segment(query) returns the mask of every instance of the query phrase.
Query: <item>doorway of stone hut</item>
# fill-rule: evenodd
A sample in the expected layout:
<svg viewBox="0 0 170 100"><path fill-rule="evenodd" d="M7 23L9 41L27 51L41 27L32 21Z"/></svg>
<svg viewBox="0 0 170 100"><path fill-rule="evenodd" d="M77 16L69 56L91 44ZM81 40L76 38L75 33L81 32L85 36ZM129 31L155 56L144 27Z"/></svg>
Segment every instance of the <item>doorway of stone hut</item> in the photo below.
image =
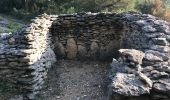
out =
<svg viewBox="0 0 170 100"><path fill-rule="evenodd" d="M42 90L36 98L39 100L105 100L107 97L107 87L109 83L108 74L109 64L108 62L92 61L85 61L67 60L60 60L49 70L48 77L45 84L44 83L44 87Z"/></svg>
<svg viewBox="0 0 170 100"><path fill-rule="evenodd" d="M109 75L108 75L112 58L116 56L111 52L116 52L118 47L115 41L111 41L104 47L100 46L98 41L96 40L88 41L91 43L89 44L83 45L84 42L77 41L75 36L71 35L70 33L67 37L65 44L58 38L60 37L53 37L54 51L56 54L57 59L58 59L56 63L50 70L48 74L48 77L44 86L44 88L37 97L38 98L46 100L99 100L104 100L107 98L108 94Z"/></svg>

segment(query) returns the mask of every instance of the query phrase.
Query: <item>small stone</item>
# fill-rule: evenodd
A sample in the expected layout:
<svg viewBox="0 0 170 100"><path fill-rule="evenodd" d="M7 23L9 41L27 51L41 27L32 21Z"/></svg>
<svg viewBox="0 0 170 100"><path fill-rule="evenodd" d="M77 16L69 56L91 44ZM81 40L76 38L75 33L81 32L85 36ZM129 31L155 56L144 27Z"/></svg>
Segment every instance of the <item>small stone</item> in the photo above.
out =
<svg viewBox="0 0 170 100"><path fill-rule="evenodd" d="M155 73L151 72L152 75L152 79L157 79L164 78L168 78L169 76L169 74L164 72L159 72Z"/></svg>
<svg viewBox="0 0 170 100"><path fill-rule="evenodd" d="M126 14L124 15L129 21L133 21L135 17L131 14Z"/></svg>
<svg viewBox="0 0 170 100"><path fill-rule="evenodd" d="M164 33L155 32L153 33L149 33L145 34L146 37L151 38L156 38L160 36L164 35Z"/></svg>
<svg viewBox="0 0 170 100"><path fill-rule="evenodd" d="M15 39L14 38L10 38L8 41L8 42L10 45L15 44Z"/></svg>
<svg viewBox="0 0 170 100"><path fill-rule="evenodd" d="M157 26L157 30L161 31L162 33L162 31L166 33L166 30L169 30L169 26L164 24L162 26L161 24L158 28Z"/></svg>
<svg viewBox="0 0 170 100"><path fill-rule="evenodd" d="M156 32L156 29L149 25L142 27L142 30L146 32Z"/></svg>
<svg viewBox="0 0 170 100"><path fill-rule="evenodd" d="M159 25L163 25L168 24L166 21L162 20L156 20L155 19L154 24Z"/></svg>
<svg viewBox="0 0 170 100"><path fill-rule="evenodd" d="M154 68L151 66L147 66L142 69L142 73L144 73L152 71Z"/></svg>
<svg viewBox="0 0 170 100"><path fill-rule="evenodd" d="M165 46L169 45L168 40L167 42L166 38L152 38L153 43L157 45L160 45Z"/></svg>
<svg viewBox="0 0 170 100"><path fill-rule="evenodd" d="M148 61L155 62L160 62L164 61L160 58L150 53L148 53L146 54L144 59Z"/></svg>
<svg viewBox="0 0 170 100"><path fill-rule="evenodd" d="M154 83L153 86L153 90L158 91L156 92L161 92L167 94L169 94L170 96L170 83L169 83L167 79L167 81L165 80L161 80L159 81Z"/></svg>
<svg viewBox="0 0 170 100"><path fill-rule="evenodd" d="M159 67L158 65L156 69L160 71L170 73L170 67L166 65L159 65Z"/></svg>
<svg viewBox="0 0 170 100"><path fill-rule="evenodd" d="M169 60L169 58L164 54L157 51L149 50L145 52L145 55L144 60L152 62L161 62Z"/></svg>
<svg viewBox="0 0 170 100"><path fill-rule="evenodd" d="M153 82L145 75L143 73L139 72L138 74L140 79L146 83L149 87L152 87Z"/></svg>
<svg viewBox="0 0 170 100"><path fill-rule="evenodd" d="M170 35L170 29L166 29L164 30L165 34L166 34Z"/></svg>
<svg viewBox="0 0 170 100"><path fill-rule="evenodd" d="M135 22L137 23L136 24L140 26L144 26L149 24L148 23L146 20L139 20Z"/></svg>
<svg viewBox="0 0 170 100"><path fill-rule="evenodd" d="M150 49L156 51L163 52L161 53L166 53L170 52L170 50L169 46L163 46L157 45L154 45L150 46Z"/></svg>
<svg viewBox="0 0 170 100"><path fill-rule="evenodd" d="M58 96L55 98L59 99L62 97Z"/></svg>
<svg viewBox="0 0 170 100"><path fill-rule="evenodd" d="M170 35L165 35L164 37L166 38L169 43L170 41Z"/></svg>
<svg viewBox="0 0 170 100"><path fill-rule="evenodd" d="M149 73L154 74L156 74L160 72L156 70L153 70Z"/></svg>

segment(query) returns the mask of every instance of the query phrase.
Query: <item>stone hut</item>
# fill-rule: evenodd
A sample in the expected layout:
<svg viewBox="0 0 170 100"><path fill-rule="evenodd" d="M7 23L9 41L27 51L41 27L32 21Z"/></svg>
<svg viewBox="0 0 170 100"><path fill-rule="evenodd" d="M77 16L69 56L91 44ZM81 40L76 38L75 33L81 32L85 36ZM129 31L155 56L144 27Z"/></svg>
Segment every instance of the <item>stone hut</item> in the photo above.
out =
<svg viewBox="0 0 170 100"><path fill-rule="evenodd" d="M39 92L47 75L48 70L57 59L61 59L84 60L88 59L95 60L112 60L112 58L116 58L111 65L115 74L110 75L112 80L110 86L109 93L114 100L118 99L136 97L136 98L144 95L148 95L143 98L152 99L156 99L161 98L166 99L170 97L170 74L169 57L170 51L169 47L170 37L170 23L167 22L151 15L144 14L133 12L119 13L121 14L113 13L91 13L81 13L57 15L48 15L44 14L33 19L31 24L24 27L18 32L11 35L1 35L0 41L0 79L4 80L14 85L19 89L26 99L33 99L32 97Z"/></svg>

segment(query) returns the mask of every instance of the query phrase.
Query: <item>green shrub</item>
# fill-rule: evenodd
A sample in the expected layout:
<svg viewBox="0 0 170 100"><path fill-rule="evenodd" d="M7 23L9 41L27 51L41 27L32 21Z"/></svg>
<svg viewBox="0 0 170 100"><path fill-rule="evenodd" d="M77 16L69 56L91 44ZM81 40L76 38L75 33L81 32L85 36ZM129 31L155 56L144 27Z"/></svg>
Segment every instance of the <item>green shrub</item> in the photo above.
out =
<svg viewBox="0 0 170 100"><path fill-rule="evenodd" d="M7 26L3 28L4 27L0 27L0 33L4 33L15 32L20 29L23 25L15 20L7 16L5 17L8 21Z"/></svg>
<svg viewBox="0 0 170 100"><path fill-rule="evenodd" d="M11 32L15 32L22 27L22 25L16 22L12 21L10 21L8 26L9 30L7 31Z"/></svg>
<svg viewBox="0 0 170 100"><path fill-rule="evenodd" d="M137 2L136 6L136 10L137 9L142 12L142 13L156 15L154 16L160 17L165 20L170 21L170 6L166 5L169 3L167 2L167 4L165 4L166 2L165 2L161 0L146 0L142 2Z"/></svg>

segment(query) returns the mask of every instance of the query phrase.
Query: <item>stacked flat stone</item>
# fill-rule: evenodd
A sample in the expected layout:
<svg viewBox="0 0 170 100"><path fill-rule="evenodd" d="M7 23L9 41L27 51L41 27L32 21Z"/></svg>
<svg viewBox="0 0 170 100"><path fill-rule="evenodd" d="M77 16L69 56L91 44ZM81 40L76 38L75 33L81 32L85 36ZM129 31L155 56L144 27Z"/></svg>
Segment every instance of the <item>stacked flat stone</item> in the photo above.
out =
<svg viewBox="0 0 170 100"><path fill-rule="evenodd" d="M53 23L51 32L54 38L53 38L55 46L54 50L58 57L62 57L72 59L78 58L80 59L84 58L95 59L108 59L114 55L118 53L118 49L122 48L126 49L133 49L140 50L136 53L132 50L130 52L134 53L138 56L134 56L135 55L127 52L122 52L121 54L125 53L126 57L122 55L123 59L122 58L118 60L119 63L112 64L115 66L120 66L114 70L120 71L126 73L121 77L127 78L134 77L138 76L134 81L133 78L128 82L135 81L139 82L143 87L143 91L141 95L148 94L152 91L152 97L168 98L169 94L167 95L169 88L169 46L170 30L169 28L170 24L167 22L151 15L144 14L132 12L128 12L126 13L122 13L118 14L112 13L82 13L59 15L57 19ZM140 96L140 93L136 93L136 95L130 94L129 95L121 94L127 96ZM145 81L140 83L138 80ZM144 54L144 57L140 55L138 54ZM162 91L160 87L165 88ZM160 92L160 95L155 95ZM151 68L148 72L148 68ZM155 77L157 79L152 79ZM133 55L133 56L129 56L129 55ZM116 81L112 81L116 83Z"/></svg>
<svg viewBox="0 0 170 100"><path fill-rule="evenodd" d="M126 97L135 96L138 98L142 95L145 94L149 94L153 84L150 78L149 78L144 74L142 73L142 69L143 70L141 66L142 62L142 58L143 59L145 55L146 54L141 51L133 49L121 49L119 50L120 54L120 58L118 60L114 59L113 60L112 64L111 64L113 68L112 69L114 72L112 73L115 73L115 77L114 74L112 78L111 88L111 92L113 92L112 96L113 96L114 99L123 99L123 97L128 96ZM115 72L116 71L116 74Z"/></svg>
<svg viewBox="0 0 170 100"><path fill-rule="evenodd" d="M134 96L140 100L141 99L163 99L168 100L170 97L170 75L169 68L170 70L169 60L170 54L169 56L170 51L169 47L170 23L169 23L158 18L150 15L137 13L123 13L120 15L122 19L120 19L124 22L125 26L127 26L134 30L133 32L125 34L125 36L123 39L121 48L129 48L129 51L134 52L130 49L136 49L141 51L139 52L144 52L145 56L142 59L142 63L140 64L141 68L140 69L140 73L138 73L139 71L135 69L134 71L133 69L133 74L129 73L126 70L127 66L122 66L125 64L127 65L127 62L118 61L114 60L112 64L113 69L115 69L116 68L118 73L113 76L112 79L113 79L112 86L113 92L119 94L119 97L126 97L130 100L132 99L131 97L135 98L134 97ZM136 92L129 92L128 96L125 92L118 92L118 90L125 91L129 85L129 88L131 85L126 84L127 78L131 78L135 76L137 77L132 79L137 80L141 80L141 78L144 78L145 83L150 83L150 85L148 85L152 88L147 92L143 93L145 92L138 91L138 89L134 90L133 89L131 90ZM117 75L120 75L120 71L122 74L122 84L125 84L125 87L117 87L116 85L118 81ZM140 98L140 96L144 95L144 94L149 96L145 96L144 98ZM118 66L122 68L117 69L116 66ZM136 53L131 53L131 56L135 54ZM148 88L146 84L145 89L147 89ZM139 93L137 97L135 93ZM150 81L146 80L151 80L151 83ZM130 61L129 64L131 64Z"/></svg>
<svg viewBox="0 0 170 100"><path fill-rule="evenodd" d="M0 78L9 82L18 87L25 96L24 97L28 99L32 99L36 93L40 90L45 79L49 68L55 60L55 54L59 57L71 59L102 59L107 60L115 55L118 55L118 49L121 55L119 60L114 59L112 64L115 74L113 74L111 87L113 94L117 94L121 97L127 97L131 99L131 97L138 97L142 99L147 97L142 97L140 96L148 94L147 98L151 99L166 99L170 97L169 90L170 92L170 67L169 63L170 51L169 47L170 37L170 25L169 23L158 18L150 15L132 12L128 12L119 14L113 13L80 13L60 15L48 15L44 14L33 19L31 24L25 27L17 33L9 35L5 34L0 34Z"/></svg>
<svg viewBox="0 0 170 100"><path fill-rule="evenodd" d="M57 19L53 23L52 28L52 32L51 32L54 38L55 50L57 57L73 59L77 58L80 59L90 59L105 60L110 58L111 59L120 46L120 41L122 32L125 31L122 27L123 25L116 20L118 16L117 17L115 13L77 13L73 14L69 14L59 15ZM69 48L67 48L70 46L74 48L75 49Z"/></svg>
<svg viewBox="0 0 170 100"><path fill-rule="evenodd" d="M48 69L55 61L55 55L52 49L51 48L51 36L49 33L49 27L51 27L51 25L54 19L53 16L49 16L45 14L42 15L35 18L31 24L21 30L20 32L12 34L12 35L1 38L2 42L1 46L0 59L0 78L2 78L13 84L18 88L19 88L24 95L25 100L26 99L33 99L35 94L41 89L43 82L44 84L44 80L47 76L47 73Z"/></svg>

